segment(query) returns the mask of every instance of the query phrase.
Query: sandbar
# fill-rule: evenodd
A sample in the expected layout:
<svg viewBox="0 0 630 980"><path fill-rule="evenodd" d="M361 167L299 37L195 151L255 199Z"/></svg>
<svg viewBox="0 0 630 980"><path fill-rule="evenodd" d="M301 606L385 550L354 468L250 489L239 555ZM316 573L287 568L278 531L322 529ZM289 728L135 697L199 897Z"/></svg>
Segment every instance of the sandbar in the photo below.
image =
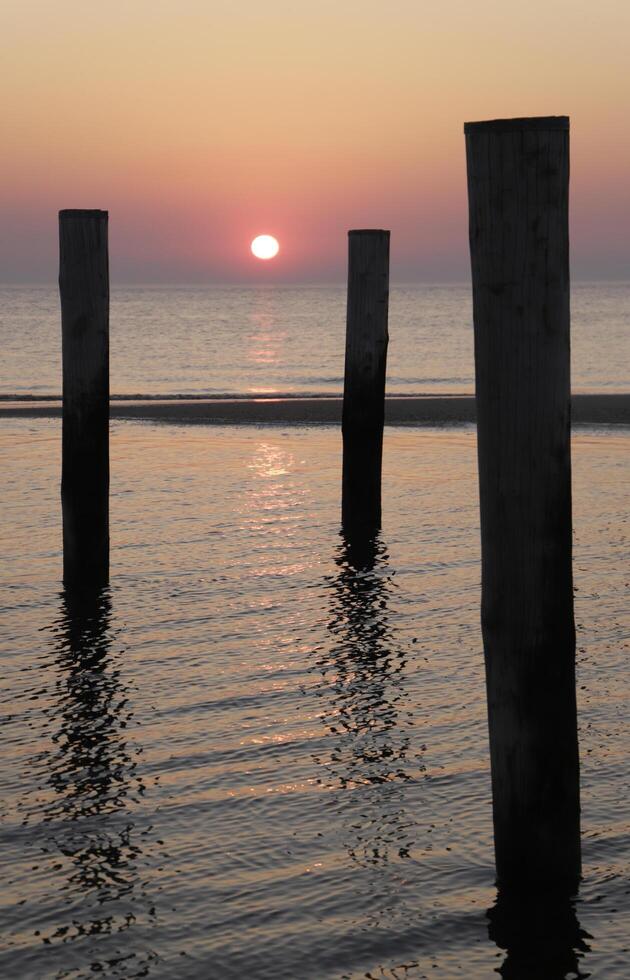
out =
<svg viewBox="0 0 630 980"><path fill-rule="evenodd" d="M266 397L193 398L155 398L111 399L110 415L112 419L145 420L185 424L227 424L340 425L343 400L339 396L294 397ZM389 425L446 425L476 423L475 399L473 395L460 395L387 396L385 404L385 422ZM630 393L588 394L577 393L572 396L572 423L579 424L630 424ZM61 416L61 399L43 399L39 401L30 398L26 400L0 401L0 417L52 418Z"/></svg>

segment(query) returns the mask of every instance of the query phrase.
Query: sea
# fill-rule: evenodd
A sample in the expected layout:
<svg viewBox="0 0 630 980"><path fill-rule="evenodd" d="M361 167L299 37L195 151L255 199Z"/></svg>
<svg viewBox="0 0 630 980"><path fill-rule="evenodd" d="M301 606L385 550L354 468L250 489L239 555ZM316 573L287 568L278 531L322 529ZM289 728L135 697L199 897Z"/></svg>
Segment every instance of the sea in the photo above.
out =
<svg viewBox="0 0 630 980"><path fill-rule="evenodd" d="M0 771L0 976L12 980L149 977L153 980L523 980L626 980L630 958L630 826L629 535L630 427L619 425L575 427L572 436L575 593L584 878L572 901L541 893L506 907L495 886L483 653L479 620L480 562L475 426L387 427L384 440L382 529L362 540L344 535L340 526L341 438L335 426L193 425L134 420L111 422L111 569L109 586L85 594L63 588L60 492L61 424L56 418L1 418L2 566L0 577L0 705L3 747ZM342 287L237 287L115 288L112 297L112 389L116 394L195 395L340 392L343 360L344 294ZM412 286L392 289L388 386L391 393L473 391L471 300L464 286ZM53 287L2 287L2 396L58 395L60 365L58 300ZM579 391L628 391L629 285L575 285L573 291L573 384Z"/></svg>
<svg viewBox="0 0 630 980"><path fill-rule="evenodd" d="M110 351L111 392L116 395L216 396L223 394L334 394L342 391L344 360L346 295L344 286L156 286L112 287L111 302ZM391 394L473 392L474 376L471 290L469 284L392 286L390 296L387 390ZM60 394L61 386L61 340L58 290L53 286L0 286L0 396ZM572 382L575 391L630 391L630 283L573 284L572 297Z"/></svg>

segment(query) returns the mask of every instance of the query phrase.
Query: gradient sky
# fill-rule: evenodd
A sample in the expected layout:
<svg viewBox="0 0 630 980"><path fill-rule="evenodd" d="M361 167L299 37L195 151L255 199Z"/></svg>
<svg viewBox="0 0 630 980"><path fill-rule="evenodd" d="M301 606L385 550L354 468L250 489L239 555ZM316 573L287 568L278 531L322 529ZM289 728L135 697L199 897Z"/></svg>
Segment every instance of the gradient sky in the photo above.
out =
<svg viewBox="0 0 630 980"><path fill-rule="evenodd" d="M575 278L630 279L630 3L626 0L533 0L529 2L384 0L111 0L99 4L82 0L3 0L0 9L0 119L3 149L0 159L0 281L52 281L57 275L57 210L69 207L109 209L112 280L117 281L330 281L344 278L348 227L384 227L392 230L392 279L399 281L464 280L469 274L463 121L504 116L569 114L572 128L572 270ZM264 231L278 236L283 250L274 262L262 263L249 255L249 240Z"/></svg>

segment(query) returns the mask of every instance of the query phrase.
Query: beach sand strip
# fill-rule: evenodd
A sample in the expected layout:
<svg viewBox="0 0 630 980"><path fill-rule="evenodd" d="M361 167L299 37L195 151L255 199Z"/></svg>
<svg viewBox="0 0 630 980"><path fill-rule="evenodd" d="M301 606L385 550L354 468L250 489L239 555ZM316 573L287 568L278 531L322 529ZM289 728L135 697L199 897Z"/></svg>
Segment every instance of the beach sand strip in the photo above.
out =
<svg viewBox="0 0 630 980"><path fill-rule="evenodd" d="M342 399L338 397L302 397L280 398L266 397L262 398L190 399L157 399L111 400L110 418L180 423L231 424L280 424L301 425L316 424L339 425L341 421ZM475 398L469 395L425 395L385 398L385 420L387 425L418 425L474 423L476 419ZM630 424L630 394L574 394L572 398L572 423L577 424ZM0 401L0 417L52 418L61 416L60 399L48 400Z"/></svg>

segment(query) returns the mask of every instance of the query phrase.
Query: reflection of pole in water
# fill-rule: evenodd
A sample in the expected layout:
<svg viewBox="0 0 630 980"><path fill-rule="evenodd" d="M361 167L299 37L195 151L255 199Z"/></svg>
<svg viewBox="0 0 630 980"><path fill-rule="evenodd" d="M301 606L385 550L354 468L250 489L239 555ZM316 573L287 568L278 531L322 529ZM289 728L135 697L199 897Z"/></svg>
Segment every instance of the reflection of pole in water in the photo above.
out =
<svg viewBox="0 0 630 980"><path fill-rule="evenodd" d="M137 876L135 866L138 849L130 841L132 825L124 812L135 791L143 792L142 783L135 774L135 763L130 756L125 729L131 718L127 693L110 658L111 634L111 599L106 589L66 590L63 595L57 661L56 710L58 729L53 738L56 750L48 760L50 771L49 781L57 796L47 804L45 820L50 823L55 842L62 853L73 860L74 869L70 882L84 890L97 890L99 903L126 894L134 888Z"/></svg>
<svg viewBox="0 0 630 980"><path fill-rule="evenodd" d="M488 913L490 939L506 951L506 957L498 973L506 980L563 980L568 975L583 979L589 975L580 971L581 954L590 950L585 940L590 937L579 925L572 900L564 894L545 893L542 886L539 894L519 897L499 892L496 904Z"/></svg>
<svg viewBox="0 0 630 980"><path fill-rule="evenodd" d="M325 678L318 691L324 702L324 720L331 735L332 748L325 758L316 758L328 774L321 780L343 791L336 795L334 804L349 815L348 828L353 839L345 842L351 858L362 866L378 865L390 860L394 848L398 857L406 857L410 843L409 828L412 823L404 809L399 783L408 779L406 757L410 741L406 726L407 713L403 708L403 655L393 649L391 630L388 621L387 599L392 585L387 573L387 553L379 534L344 534L335 560L339 570L331 582L330 620L328 626L333 642L316 664Z"/></svg>

